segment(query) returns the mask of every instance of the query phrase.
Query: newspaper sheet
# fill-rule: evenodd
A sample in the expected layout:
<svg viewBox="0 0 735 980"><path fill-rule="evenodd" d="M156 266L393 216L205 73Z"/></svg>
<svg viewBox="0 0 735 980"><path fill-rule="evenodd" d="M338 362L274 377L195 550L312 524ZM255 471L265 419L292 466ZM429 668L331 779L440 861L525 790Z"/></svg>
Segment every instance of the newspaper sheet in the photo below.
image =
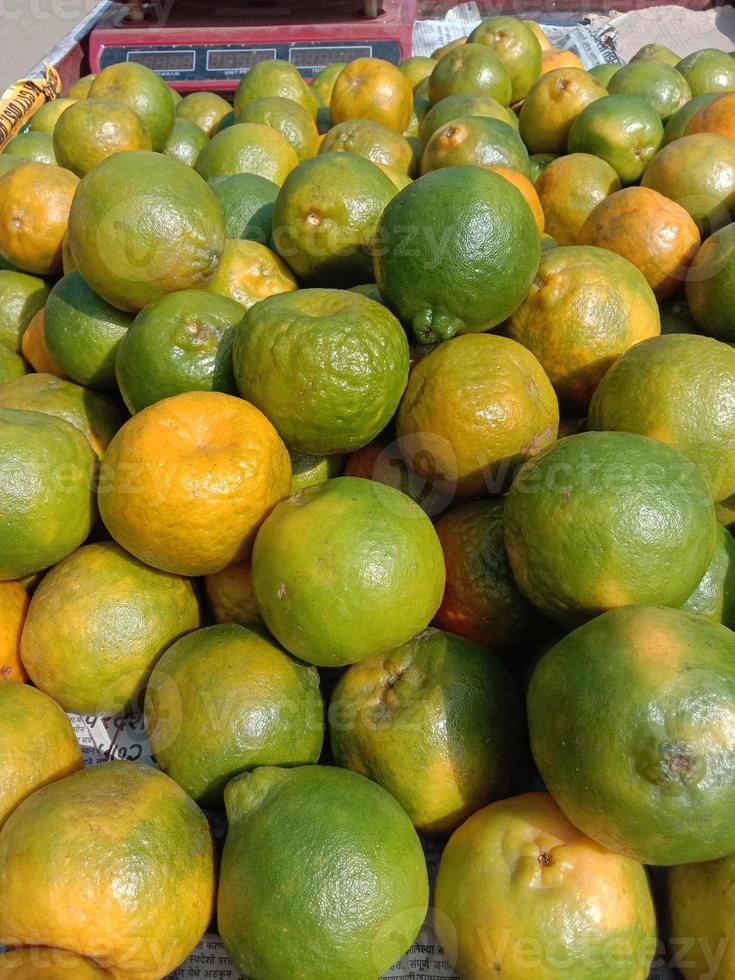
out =
<svg viewBox="0 0 735 980"><path fill-rule="evenodd" d="M469 33L483 20L476 2L465 2L451 9L443 19L417 21L414 26L413 39L413 55L430 56L434 50ZM540 24L554 46L572 49L579 57L586 68L607 62L615 62L619 60L613 48L591 27L585 24L575 23L571 19L568 23Z"/></svg>
<svg viewBox="0 0 735 980"><path fill-rule="evenodd" d="M658 43L666 46L683 56L704 48L716 48L730 52L735 48L735 8L731 5L705 10L690 10L678 5L667 5L640 9L621 14L614 11L605 15L589 15L590 25L602 40L614 48L621 60L626 61L645 43Z"/></svg>

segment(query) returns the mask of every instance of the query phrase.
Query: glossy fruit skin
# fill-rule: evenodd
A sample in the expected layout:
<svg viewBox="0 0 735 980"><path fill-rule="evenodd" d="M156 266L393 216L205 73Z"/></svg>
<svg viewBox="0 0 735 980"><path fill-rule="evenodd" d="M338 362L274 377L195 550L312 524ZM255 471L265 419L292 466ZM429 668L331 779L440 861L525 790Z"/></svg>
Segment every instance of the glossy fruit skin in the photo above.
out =
<svg viewBox="0 0 735 980"><path fill-rule="evenodd" d="M670 117L665 126L663 146L687 134L687 129L690 121L701 108L719 97L720 93L707 93L693 97Z"/></svg>
<svg viewBox="0 0 735 980"><path fill-rule="evenodd" d="M645 60L655 60L675 67L681 60L680 56L669 48L663 45L655 43L648 43L640 48L629 61L634 62Z"/></svg>
<svg viewBox="0 0 735 980"><path fill-rule="evenodd" d="M148 682L145 701L145 724L154 754L161 768L202 805L221 806L226 784L236 775L263 766L292 766L317 763L321 752L323 736L323 707L317 670L294 660L269 639L252 630L231 623L198 630L172 644L157 663Z"/></svg>
<svg viewBox="0 0 735 980"><path fill-rule="evenodd" d="M298 282L283 259L271 249L255 241L235 239L227 241L216 273L207 290L237 303L243 313L255 304L269 297L285 292L295 292L298 288Z"/></svg>
<svg viewBox="0 0 735 980"><path fill-rule="evenodd" d="M227 239L239 239L252 240L268 246L272 236L272 211L280 188L271 181L256 174L237 174L213 179L210 184L223 214Z"/></svg>
<svg viewBox="0 0 735 980"><path fill-rule="evenodd" d="M511 572L504 541L503 517L504 503L502 499L492 498L455 505L440 517L435 525L443 550L446 569L446 584L442 603L434 619L435 626L488 648L508 662L512 662L538 643L551 627L519 590Z"/></svg>
<svg viewBox="0 0 735 980"><path fill-rule="evenodd" d="M413 106L413 90L407 78L395 65L377 58L359 58L348 63L336 79L330 101L330 110L333 123L340 123L347 119L369 119L383 124L399 133L403 133L409 123Z"/></svg>
<svg viewBox="0 0 735 980"><path fill-rule="evenodd" d="M67 97L77 99L87 98L90 88L97 75L92 73L83 76L73 83L65 94Z"/></svg>
<svg viewBox="0 0 735 980"><path fill-rule="evenodd" d="M530 178L517 170L504 166L494 165L488 169L501 176L515 186L521 193L532 211L539 235L543 237L545 225L545 216L538 195Z"/></svg>
<svg viewBox="0 0 735 980"><path fill-rule="evenodd" d="M110 65L101 71L92 83L86 100L99 100L123 102L129 106L141 120L148 133L154 151L161 151L173 128L175 117L175 112L167 84L154 72L145 66L131 62Z"/></svg>
<svg viewBox="0 0 735 980"><path fill-rule="evenodd" d="M3 682L0 686L0 748L3 758L3 768L0 777L0 828L22 801L44 785L72 774L82 768L82 755L71 725L62 708L48 696L27 684Z"/></svg>
<svg viewBox="0 0 735 980"><path fill-rule="evenodd" d="M542 51L542 58L541 75L558 68L576 68L584 71L584 67L578 56L572 50L558 49L553 48Z"/></svg>
<svg viewBox="0 0 735 980"><path fill-rule="evenodd" d="M243 311L239 304L225 297L202 290L186 290L163 297L140 312L122 339L116 354L116 378L123 398L130 412L134 413L164 398L193 390L220 391L237 394L232 367L232 351L233 329L242 317Z"/></svg>
<svg viewBox="0 0 735 980"><path fill-rule="evenodd" d="M115 358L119 344L133 321L132 315L117 309L98 296L87 284L79 272L75 270L61 278L52 289L45 307L43 327L45 343L49 353L65 375L80 384L95 390L107 391L116 389Z"/></svg>
<svg viewBox="0 0 735 980"><path fill-rule="evenodd" d="M588 246L560 246L544 253L535 279L525 300L511 316L506 326L507 336L528 349L538 360L554 387L562 409L583 414L596 387L612 363L634 344L658 334L660 330L659 312L654 295L641 273L625 259L605 249Z"/></svg>
<svg viewBox="0 0 735 980"><path fill-rule="evenodd" d="M84 435L65 420L34 412L0 409L0 511L5 515L0 530L0 580L17 579L54 565L81 544L89 534L96 514L94 480L97 460Z"/></svg>
<svg viewBox="0 0 735 980"><path fill-rule="evenodd" d="M328 454L352 451L369 442L391 421L408 381L409 347L401 324L386 307L352 291L312 289L277 295L254 305L236 329L232 360L239 392L270 419L289 448L303 453Z"/></svg>
<svg viewBox="0 0 735 980"><path fill-rule="evenodd" d="M47 132L36 132L28 131L18 135L8 142L3 151L3 156L16 157L22 160L53 165L57 163L54 151L52 135Z"/></svg>
<svg viewBox="0 0 735 980"><path fill-rule="evenodd" d="M125 549L150 566L176 574L196 576L211 574L248 558L257 529L273 507L290 493L291 472L289 455L272 424L254 406L222 392L194 391L164 399L135 414L118 432L106 452L99 490L100 514L112 537Z"/></svg>
<svg viewBox="0 0 735 980"><path fill-rule="evenodd" d="M314 156L318 148L318 132L313 116L302 106L290 99L276 96L267 96L247 102L237 115L237 123L257 123L269 126L281 135L293 149L299 162Z"/></svg>
<svg viewBox="0 0 735 980"><path fill-rule="evenodd" d="M714 92L728 92L735 91L735 67L733 67L732 60L726 52L716 49L703 49L686 56L677 63L676 68L687 80L694 96Z"/></svg>
<svg viewBox="0 0 735 980"><path fill-rule="evenodd" d="M21 805L4 826L0 838L0 883L7 900L0 911L0 941L5 945L63 946L90 958L114 977L147 980L167 975L195 948L213 914L215 891L214 858L211 831L202 812L171 779L156 769L127 760L93 766L41 789ZM118 894L108 887L111 867L121 887ZM64 892L64 903L53 900L56 887Z"/></svg>
<svg viewBox="0 0 735 980"><path fill-rule="evenodd" d="M281 186L289 173L297 167L299 160L293 148L279 132L269 126L253 122L234 124L216 134L198 155L195 169L207 182L217 177L245 173L254 173Z"/></svg>
<svg viewBox="0 0 735 980"><path fill-rule="evenodd" d="M502 492L512 478L514 470L530 457L555 440L558 427L558 403L550 382L538 361L526 348L506 338L490 334L474 334L456 338L434 349L414 367L398 413L396 430L401 450L409 465L432 481L446 481L461 498Z"/></svg>
<svg viewBox="0 0 735 980"><path fill-rule="evenodd" d="M735 437L735 353L730 346L707 337L679 333L648 340L630 350L614 365L603 379L591 402L588 423L589 428L635 432L652 437L677 448L696 464L705 478L714 500L722 500L735 492L735 465L729 452L730 441Z"/></svg>
<svg viewBox="0 0 735 980"><path fill-rule="evenodd" d="M69 220L71 206L79 181L70 171L46 163L24 162L0 175L0 256L6 259L17 270L39 276L50 276L60 273L62 266L62 244Z"/></svg>
<svg viewBox="0 0 735 980"><path fill-rule="evenodd" d="M23 683L29 678L20 657L20 640L30 600L28 593L21 582L3 581L0 585L0 685L12 683Z"/></svg>
<svg viewBox="0 0 735 980"><path fill-rule="evenodd" d="M662 148L649 163L641 179L642 185L656 190L685 208L698 225L704 237L733 220L735 216L735 141L717 134L698 133L684 136Z"/></svg>
<svg viewBox="0 0 735 980"><path fill-rule="evenodd" d="M23 333L35 315L43 308L49 293L49 286L39 277L8 269L0 269L0 344L14 352L20 353Z"/></svg>
<svg viewBox="0 0 735 980"><path fill-rule="evenodd" d="M68 711L84 714L115 713L124 710L138 695L156 661L172 642L200 625L200 610L190 581L147 567L110 541L83 546L47 574L34 593L21 644L22 659L35 685L46 692Z"/></svg>
<svg viewBox="0 0 735 980"><path fill-rule="evenodd" d="M686 79L673 67L662 62L643 59L625 66L615 73L607 85L610 94L628 94L641 96L654 107L664 122L691 99L692 94Z"/></svg>
<svg viewBox="0 0 735 980"><path fill-rule="evenodd" d="M25 375L29 371L29 367L24 360L23 357L4 345L0 345L0 386Z"/></svg>
<svg viewBox="0 0 735 980"><path fill-rule="evenodd" d="M732 855L716 861L683 865L668 870L666 882L668 919L672 935L679 937L698 937L687 952L682 948L677 958L677 966L685 980L695 980L712 972L716 964L716 977L720 980L730 980L735 974L732 937L735 915L732 886L734 872Z"/></svg>
<svg viewBox="0 0 735 980"><path fill-rule="evenodd" d="M588 73L606 88L614 74L622 67L617 63L603 63L595 66L589 69Z"/></svg>
<svg viewBox="0 0 735 980"><path fill-rule="evenodd" d="M460 976L469 980L484 980L495 973L509 980L557 980L561 975L574 980L646 980L656 946L656 916L646 871L639 863L606 850L571 826L547 793L531 793L496 802L476 813L453 834L442 856L434 892L438 938Z"/></svg>
<svg viewBox="0 0 735 980"><path fill-rule="evenodd" d="M617 174L609 164L591 154L573 153L551 160L536 180L536 189L544 212L546 231L555 238L559 245L579 245L579 233L582 226L596 205L621 187Z"/></svg>
<svg viewBox="0 0 735 980"><path fill-rule="evenodd" d="M721 525L718 529L716 548L709 566L703 578L693 593L682 607L683 610L702 616L713 622L720 623L732 630L735 625L735 540L730 532Z"/></svg>
<svg viewBox="0 0 735 980"><path fill-rule="evenodd" d="M100 393L94 392L50 374L32 373L0 386L0 408L16 409L39 412L64 419L80 430L86 437L92 449L100 458L110 441L127 417L118 401Z"/></svg>
<svg viewBox="0 0 735 980"><path fill-rule="evenodd" d="M411 147L406 138L378 122L371 120L358 120L348 119L332 127L325 136L319 148L319 154L334 152L349 152L365 158L376 164L382 164L405 174L410 173L413 163L413 155Z"/></svg>
<svg viewBox="0 0 735 980"><path fill-rule="evenodd" d="M631 262L643 275L659 301L668 297L679 289L700 246L700 235L698 227L685 209L652 189L636 186L617 191L600 202L589 215L579 234L580 244L596 246L609 249Z"/></svg>
<svg viewBox="0 0 735 980"><path fill-rule="evenodd" d="M345 461L345 454L324 455L316 454L305 454L291 450L292 476L291 490L292 494L305 487L324 482L326 480L341 475Z"/></svg>
<svg viewBox="0 0 735 980"><path fill-rule="evenodd" d="M45 103L37 109L30 121L28 128L30 132L42 132L53 133L55 125L59 118L67 108L76 103L76 99L66 97L57 97L51 101Z"/></svg>
<svg viewBox="0 0 735 980"><path fill-rule="evenodd" d="M487 167L502 166L518 171L527 177L531 173L527 150L515 129L503 121L487 117L460 117L445 124L434 132L423 151L421 161L422 174L446 167L461 165L471 165Z"/></svg>
<svg viewBox="0 0 735 980"><path fill-rule="evenodd" d="M276 507L257 535L252 562L253 587L264 621L275 637L295 656L320 666L336 666L353 663L403 644L428 625L440 604L445 577L442 549L431 522L418 505L399 491L375 482L354 477L341 477L303 489Z"/></svg>
<svg viewBox="0 0 735 980"><path fill-rule="evenodd" d="M527 463L511 487L505 506L505 539L511 567L521 591L548 616L564 624L574 625L611 608L637 603L681 606L700 582L715 551L716 520L709 490L699 470L679 451L642 435L618 432L587 432L564 438Z"/></svg>
<svg viewBox="0 0 735 980"><path fill-rule="evenodd" d="M663 126L656 109L638 95L607 95L585 109L574 121L569 131L567 147L569 153L580 152L592 153L609 163L616 171L623 185L635 184L641 177L647 165L662 144L663 138Z"/></svg>
<svg viewBox="0 0 735 980"><path fill-rule="evenodd" d="M176 118L171 134L165 144L162 152L193 168L199 154L209 141L205 133L194 123L182 118Z"/></svg>
<svg viewBox="0 0 735 980"><path fill-rule="evenodd" d="M698 108L691 118L686 129L687 134L692 134L700 132L711 132L726 136L731 139L735 139L735 92L717 95Z"/></svg>
<svg viewBox="0 0 735 980"><path fill-rule="evenodd" d="M210 138L215 134L218 125L231 110L231 104L221 96L213 92L192 92L183 97L176 107L175 111L177 118L192 122Z"/></svg>
<svg viewBox="0 0 735 980"><path fill-rule="evenodd" d="M468 43L477 43L487 46L498 56L508 72L512 88L510 102L515 103L524 99L541 73L542 61L542 49L538 39L534 32L524 21L508 16L495 16L485 20L472 31L468 38Z"/></svg>
<svg viewBox="0 0 735 980"><path fill-rule="evenodd" d="M224 849L218 899L218 923L227 951L244 974L270 980L302 974L329 980L376 980L404 953L416 936L426 914L428 898L426 866L418 837L401 807L389 794L365 778L330 766L305 766L290 770L265 767L234 779L227 788L226 801L230 827Z"/></svg>
<svg viewBox="0 0 735 980"><path fill-rule="evenodd" d="M385 209L378 226L374 251L375 282L386 301L404 323L410 324L417 339L423 343L445 340L457 333L484 332L502 321L520 304L533 279L541 255L534 216L520 192L501 177L478 167L450 167L425 175L398 194Z"/></svg>
<svg viewBox="0 0 735 980"><path fill-rule="evenodd" d="M275 248L297 276L307 284L317 286L348 286L367 281L372 277L370 250L379 220L387 204L396 195L396 188L389 178L369 161L352 153L332 152L305 162L287 178L276 200L273 213L273 239Z"/></svg>
<svg viewBox="0 0 735 980"><path fill-rule="evenodd" d="M521 743L521 706L510 674L487 648L431 628L395 650L351 666L339 680L331 698L329 716L332 753L337 764L374 780L399 801L420 834L443 834L451 832L480 807L505 794Z"/></svg>
<svg viewBox="0 0 735 980"><path fill-rule="evenodd" d="M512 84L504 64L497 55L484 44L471 44L467 43L452 49L440 58L429 79L428 90L429 100L434 105L448 96L459 92L488 96L505 106L510 105L512 93Z"/></svg>
<svg viewBox="0 0 735 980"><path fill-rule="evenodd" d="M321 99L326 106L329 105L333 91L337 78L346 64L341 62L334 62L321 69L312 81L311 88L312 94ZM407 59L407 61L412 61L417 59ZM403 69L399 64L399 68Z"/></svg>
<svg viewBox="0 0 735 980"><path fill-rule="evenodd" d="M21 341L21 352L23 357L34 371L46 374L51 374L59 378L65 378L64 373L49 353L44 336L45 312L42 308L33 318L24 332Z"/></svg>
<svg viewBox="0 0 735 980"><path fill-rule="evenodd" d="M224 223L212 191L191 168L170 156L140 151L110 156L85 176L74 199L69 219L69 238L72 254L85 281L105 301L123 311L136 312L168 292L206 286L214 274L224 246ZM120 197L121 185L125 187L125 198Z"/></svg>
<svg viewBox="0 0 735 980"><path fill-rule="evenodd" d="M697 253L689 270L686 283L686 295L690 310L694 318L703 331L724 341L732 341L735 337L735 253L735 223L730 223L706 239Z"/></svg>
<svg viewBox="0 0 735 980"><path fill-rule="evenodd" d="M0 954L0 975L11 980L109 980L110 976L109 972L96 966L89 960L67 951L58 949L27 947Z"/></svg>
<svg viewBox="0 0 735 980"><path fill-rule="evenodd" d="M57 124L53 132L55 156L59 165L82 177L101 161L116 153L132 150L152 150L150 135L140 116L125 103L90 98L75 103Z"/></svg>
<svg viewBox="0 0 735 980"><path fill-rule="evenodd" d="M604 97L607 93L603 85L583 70L575 68L559 68L548 72L539 78L525 99L519 115L520 134L530 153L564 153L567 149L567 138L572 123L589 104Z"/></svg>
<svg viewBox="0 0 735 980"><path fill-rule="evenodd" d="M276 60L255 64L242 78L234 96L234 110L236 117L248 102L261 97L271 96L288 98L303 106L316 118L318 103L297 68L288 62Z"/></svg>
<svg viewBox="0 0 735 980"><path fill-rule="evenodd" d="M574 631L546 653L534 672L528 694L528 719L533 754L543 779L562 810L577 827L604 845L644 863L659 865L684 864L722 857L735 849L735 833L730 816L735 790L735 770L732 764L732 719L735 708L735 636L725 627L683 611L655 606L632 606L609 611ZM604 760L616 760L614 765L601 764L601 750ZM575 745L573 762L566 746Z"/></svg>
<svg viewBox="0 0 735 980"><path fill-rule="evenodd" d="M514 112L493 98L479 93L457 92L442 99L430 108L420 123L419 132L420 143L423 148L437 129L457 118L473 116L482 116L506 122L517 130L518 120Z"/></svg>

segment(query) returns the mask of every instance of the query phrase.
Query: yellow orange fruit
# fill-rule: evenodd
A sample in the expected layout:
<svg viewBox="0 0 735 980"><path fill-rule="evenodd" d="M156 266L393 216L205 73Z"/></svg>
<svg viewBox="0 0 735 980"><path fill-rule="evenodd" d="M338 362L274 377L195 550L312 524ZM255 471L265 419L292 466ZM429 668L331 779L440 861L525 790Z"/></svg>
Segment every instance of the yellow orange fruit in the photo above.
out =
<svg viewBox="0 0 735 980"><path fill-rule="evenodd" d="M42 309L33 318L24 332L21 341L21 349L24 357L29 362L36 372L52 374L58 377L64 377L64 373L49 352L45 342L44 327L44 310Z"/></svg>
<svg viewBox="0 0 735 980"><path fill-rule="evenodd" d="M360 58L349 63L337 77L330 102L330 109L333 122L338 123L348 119L368 119L378 122L399 133L403 133L409 123L413 107L413 91L409 81L399 68L383 60L374 58Z"/></svg>
<svg viewBox="0 0 735 980"><path fill-rule="evenodd" d="M62 246L68 223L71 204L79 179L70 171L51 164L28 162L15 167L0 177L0 255L19 270L43 276L59 274L62 270Z"/></svg>
<svg viewBox="0 0 735 980"><path fill-rule="evenodd" d="M237 301L246 310L261 300L279 293L297 290L297 281L282 258L265 245L249 240L231 239L226 241L224 251L215 275L208 287L210 291Z"/></svg>
<svg viewBox="0 0 735 980"><path fill-rule="evenodd" d="M208 575L247 558L259 526L275 505L290 494L291 470L289 454L269 420L248 402L223 393L198 391L167 398L139 412L123 426L109 445L100 479L100 513L110 533L126 550L155 568L186 575Z"/></svg>
<svg viewBox="0 0 735 980"><path fill-rule="evenodd" d="M253 590L250 562L231 566L219 572L205 576L204 582L206 594L216 623L235 623L247 626L262 621Z"/></svg>
<svg viewBox="0 0 735 980"><path fill-rule="evenodd" d="M53 699L35 688L25 684L0 684L0 751L3 763L0 773L0 829L21 802L44 785L72 774L83 767L81 751L70 722L63 710Z"/></svg>
<svg viewBox="0 0 735 980"><path fill-rule="evenodd" d="M503 177L515 186L523 195L532 211L539 233L543 234L545 227L545 215L539 197L533 184L525 175L516 170L501 166L490 166L489 169Z"/></svg>
<svg viewBox="0 0 735 980"><path fill-rule="evenodd" d="M557 68L576 68L584 71L584 66L576 54L572 51L563 49L550 48L542 52L542 58L541 75L545 74Z"/></svg>
<svg viewBox="0 0 735 980"><path fill-rule="evenodd" d="M700 245L700 235L698 227L683 207L650 188L636 186L626 188L611 194L595 207L580 230L579 243L606 248L624 257L639 269L659 300L665 299L678 289L686 278L687 271Z"/></svg>
<svg viewBox="0 0 735 980"><path fill-rule="evenodd" d="M11 580L0 582L0 684L4 682L24 682L28 677L20 657L20 641L30 599L25 588L17 582Z"/></svg>

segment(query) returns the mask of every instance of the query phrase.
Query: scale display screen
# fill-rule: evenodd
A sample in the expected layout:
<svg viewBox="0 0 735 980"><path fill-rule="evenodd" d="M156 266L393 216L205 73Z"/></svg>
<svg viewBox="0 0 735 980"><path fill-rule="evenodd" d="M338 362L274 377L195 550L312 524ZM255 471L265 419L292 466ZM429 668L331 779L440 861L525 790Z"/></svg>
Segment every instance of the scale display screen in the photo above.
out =
<svg viewBox="0 0 735 980"><path fill-rule="evenodd" d="M332 63L339 62L346 62L360 58L372 58L373 46L351 46L313 46L291 47L290 52L290 60L292 64L300 69L305 68L322 68Z"/></svg>
<svg viewBox="0 0 735 980"><path fill-rule="evenodd" d="M208 49L207 54L207 67L208 71L244 72L254 65L262 61L275 60L277 52L275 48L248 49L232 49L222 48L220 49Z"/></svg>
<svg viewBox="0 0 735 980"><path fill-rule="evenodd" d="M194 50L164 50L132 51L127 52L127 61L137 63L159 73L180 72L194 72L196 62L196 54Z"/></svg>
<svg viewBox="0 0 735 980"><path fill-rule="evenodd" d="M320 42L277 42L273 44L221 43L165 44L159 36L156 44L106 45L101 48L97 70L101 70L111 64L129 61L141 64L155 71L171 84L204 88L208 87L235 89L240 78L258 62L280 59L292 63L306 79L314 78L326 65L335 62L348 62L358 58L380 58L397 64L400 59L400 46L397 41L383 40L336 44Z"/></svg>

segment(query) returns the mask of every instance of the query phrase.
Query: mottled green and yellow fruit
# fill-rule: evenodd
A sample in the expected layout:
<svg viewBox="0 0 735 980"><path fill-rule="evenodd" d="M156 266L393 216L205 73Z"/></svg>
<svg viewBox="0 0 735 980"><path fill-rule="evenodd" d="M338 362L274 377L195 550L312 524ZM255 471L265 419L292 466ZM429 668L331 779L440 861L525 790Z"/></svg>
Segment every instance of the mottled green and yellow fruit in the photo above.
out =
<svg viewBox="0 0 735 980"><path fill-rule="evenodd" d="M353 477L341 477L305 489L279 504L262 525L255 542L252 566L254 591L265 623L277 639L295 656L321 666L336 666L357 662L406 642L429 624L441 600L445 575L441 546L429 518L408 496L384 484Z"/></svg>
<svg viewBox="0 0 735 980"><path fill-rule="evenodd" d="M609 848L650 865L675 865L716 859L735 851L735 830L731 818L735 797L735 727L735 637L729 629L691 613L662 607L634 605L605 613L571 633L545 654L533 674L528 695L528 715L532 752L544 782L567 817L582 831Z"/></svg>
<svg viewBox="0 0 735 980"><path fill-rule="evenodd" d="M429 629L398 649L351 666L340 678L329 705L329 725L332 751L337 764L374 780L399 801L419 833L442 834L452 831L474 811L505 794L521 742L521 704L510 675L494 655L484 647L436 629Z"/></svg>
<svg viewBox="0 0 735 980"><path fill-rule="evenodd" d="M323 740L323 707L317 670L293 659L270 639L246 627L230 623L195 631L173 644L158 662L151 675L145 695L145 726L158 765L202 805L221 805L226 784L237 774L263 766L294 766L318 762Z"/></svg>
<svg viewBox="0 0 735 980"><path fill-rule="evenodd" d="M199 603L189 580L147 567L112 542L85 545L46 575L34 594L24 628L21 646L22 661L35 685L57 700L67 711L88 714L121 712L140 692L158 658L175 639L200 626Z"/></svg>
<svg viewBox="0 0 735 980"><path fill-rule="evenodd" d="M639 604L682 605L696 588L710 563L715 547L717 526L711 495L702 474L682 452L649 437L625 432L586 432L564 438L528 462L518 474L505 501L505 540L514 576L524 594L547 615L564 624L576 624L615 607Z"/></svg>
<svg viewBox="0 0 735 980"><path fill-rule="evenodd" d="M392 419L405 389L409 365L409 348L404 330L394 315L383 305L351 290L304 289L275 295L252 306L235 331L233 362L238 391L272 421L288 448L298 452L323 455L353 451L371 441Z"/></svg>
<svg viewBox="0 0 735 980"><path fill-rule="evenodd" d="M194 949L211 920L216 895L212 834L202 812L177 784L158 769L127 761L105 763L82 771L38 790L17 809L0 831L0 888L5 899L0 910L0 943L6 946L59 947L87 958L119 980L152 980L166 976ZM110 875L113 869L118 888L110 889Z"/></svg>
<svg viewBox="0 0 735 980"><path fill-rule="evenodd" d="M0 526L0 580L17 579L54 565L69 554L87 538L96 515L94 483L97 459L84 434L66 420L37 412L0 408L0 512L4 516Z"/></svg>
<svg viewBox="0 0 735 980"><path fill-rule="evenodd" d="M435 889L435 919L438 936L451 963L465 980L483 980L495 974L511 980L557 980L561 975L572 980L646 980L656 946L656 915L645 869L634 860L615 854L586 837L564 817L548 793L531 793L497 802L477 812L454 833L442 856Z"/></svg>
<svg viewBox="0 0 735 980"><path fill-rule="evenodd" d="M4 760L0 777L0 828L21 802L42 786L69 775L82 768L82 754L69 720L60 706L44 693L26 684L0 683L0 751Z"/></svg>

